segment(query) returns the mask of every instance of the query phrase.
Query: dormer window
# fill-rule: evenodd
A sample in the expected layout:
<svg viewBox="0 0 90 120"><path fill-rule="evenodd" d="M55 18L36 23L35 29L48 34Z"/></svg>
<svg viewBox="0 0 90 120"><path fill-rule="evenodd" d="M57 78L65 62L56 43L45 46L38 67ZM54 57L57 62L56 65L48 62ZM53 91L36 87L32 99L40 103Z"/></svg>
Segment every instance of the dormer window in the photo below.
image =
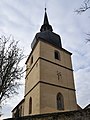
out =
<svg viewBox="0 0 90 120"><path fill-rule="evenodd" d="M55 59L60 60L60 53L57 51L54 52Z"/></svg>

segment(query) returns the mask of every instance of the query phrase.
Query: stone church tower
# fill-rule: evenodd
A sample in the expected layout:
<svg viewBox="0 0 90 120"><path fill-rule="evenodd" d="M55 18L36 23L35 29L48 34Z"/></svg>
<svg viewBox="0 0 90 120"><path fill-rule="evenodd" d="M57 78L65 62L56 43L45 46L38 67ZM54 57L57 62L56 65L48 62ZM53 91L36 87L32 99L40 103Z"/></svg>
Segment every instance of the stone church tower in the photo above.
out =
<svg viewBox="0 0 90 120"><path fill-rule="evenodd" d="M71 53L63 48L62 47L61 39L59 35L53 32L52 26L49 23L47 14L45 9L44 21L43 24L40 29L40 32L36 34L36 35L31 45L32 50L26 62L26 66L27 72L26 70L25 85L25 94L24 98L13 110L13 117L16 113L14 112L18 111L16 109L18 108L19 113L17 114L21 113L21 117L23 115L25 116L31 114L39 114L46 113L57 112L68 111L77 110L77 107L75 89L74 82L72 65L71 58L72 53Z"/></svg>

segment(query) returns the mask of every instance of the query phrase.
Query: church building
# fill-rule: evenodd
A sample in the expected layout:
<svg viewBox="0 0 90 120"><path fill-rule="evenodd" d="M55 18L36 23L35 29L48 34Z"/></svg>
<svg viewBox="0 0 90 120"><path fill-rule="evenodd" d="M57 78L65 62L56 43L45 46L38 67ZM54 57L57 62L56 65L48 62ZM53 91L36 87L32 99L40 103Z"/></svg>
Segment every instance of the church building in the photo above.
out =
<svg viewBox="0 0 90 120"><path fill-rule="evenodd" d="M57 34L53 32L53 29L49 22L47 14L46 9L45 7L45 12L43 24L40 29L40 33L39 31L35 36L34 40L32 42L31 46L32 50L29 56L26 61L26 68L25 87L25 93L24 98L12 111L13 117L17 117L31 115L42 114L47 113L60 112L73 111L78 109L78 105L77 105L75 89L73 73L72 62L71 57L72 53L66 50L62 47L61 37Z"/></svg>

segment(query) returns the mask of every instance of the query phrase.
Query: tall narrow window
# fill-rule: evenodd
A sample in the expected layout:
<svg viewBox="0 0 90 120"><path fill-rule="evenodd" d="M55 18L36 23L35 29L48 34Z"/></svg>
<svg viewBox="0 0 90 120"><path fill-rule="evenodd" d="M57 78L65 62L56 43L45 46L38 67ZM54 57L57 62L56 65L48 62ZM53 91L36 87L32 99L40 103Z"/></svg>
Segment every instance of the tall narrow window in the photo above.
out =
<svg viewBox="0 0 90 120"><path fill-rule="evenodd" d="M31 58L31 65L33 62L33 55Z"/></svg>
<svg viewBox="0 0 90 120"><path fill-rule="evenodd" d="M19 110L19 115L21 118L22 114L22 105Z"/></svg>
<svg viewBox="0 0 90 120"><path fill-rule="evenodd" d="M58 93L57 96L57 110L64 110L64 102L63 95L60 93Z"/></svg>
<svg viewBox="0 0 90 120"><path fill-rule="evenodd" d="M55 59L60 60L60 53L57 51L54 52Z"/></svg>
<svg viewBox="0 0 90 120"><path fill-rule="evenodd" d="M29 114L33 113L32 112L32 98L30 96L29 103Z"/></svg>

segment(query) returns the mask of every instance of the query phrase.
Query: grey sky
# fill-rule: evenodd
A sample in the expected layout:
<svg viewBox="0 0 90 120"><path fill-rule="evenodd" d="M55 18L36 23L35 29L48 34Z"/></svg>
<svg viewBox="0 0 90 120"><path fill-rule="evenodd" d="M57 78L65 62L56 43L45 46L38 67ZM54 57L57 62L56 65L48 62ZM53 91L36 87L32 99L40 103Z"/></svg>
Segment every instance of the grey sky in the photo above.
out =
<svg viewBox="0 0 90 120"><path fill-rule="evenodd" d="M58 33L61 37L63 47L73 53L72 58L72 62L74 71L74 75L77 97L77 103L83 107L90 103L90 81L89 83L90 77L89 79L90 71L90 43L86 44L85 38L87 37L86 32L90 31L89 27L90 18L88 10L87 12L80 15L77 15L74 11L76 10L75 9L79 8L82 3L83 5L83 0L33 0L1 0L0 3L0 35L4 35L8 36L12 34L16 40L20 40L20 47L24 48L25 54L25 55L29 55L29 54L31 50L30 45L36 33L39 32L41 26L43 22L45 3L46 3L47 8L47 12L50 24L52 25L54 32ZM20 90L19 95L7 100L7 101L4 106L3 104L3 109L2 111L4 115L3 117L11 117L10 111L17 105L19 101L23 98L24 94L24 85ZM24 77L22 80L23 84L24 82Z"/></svg>

